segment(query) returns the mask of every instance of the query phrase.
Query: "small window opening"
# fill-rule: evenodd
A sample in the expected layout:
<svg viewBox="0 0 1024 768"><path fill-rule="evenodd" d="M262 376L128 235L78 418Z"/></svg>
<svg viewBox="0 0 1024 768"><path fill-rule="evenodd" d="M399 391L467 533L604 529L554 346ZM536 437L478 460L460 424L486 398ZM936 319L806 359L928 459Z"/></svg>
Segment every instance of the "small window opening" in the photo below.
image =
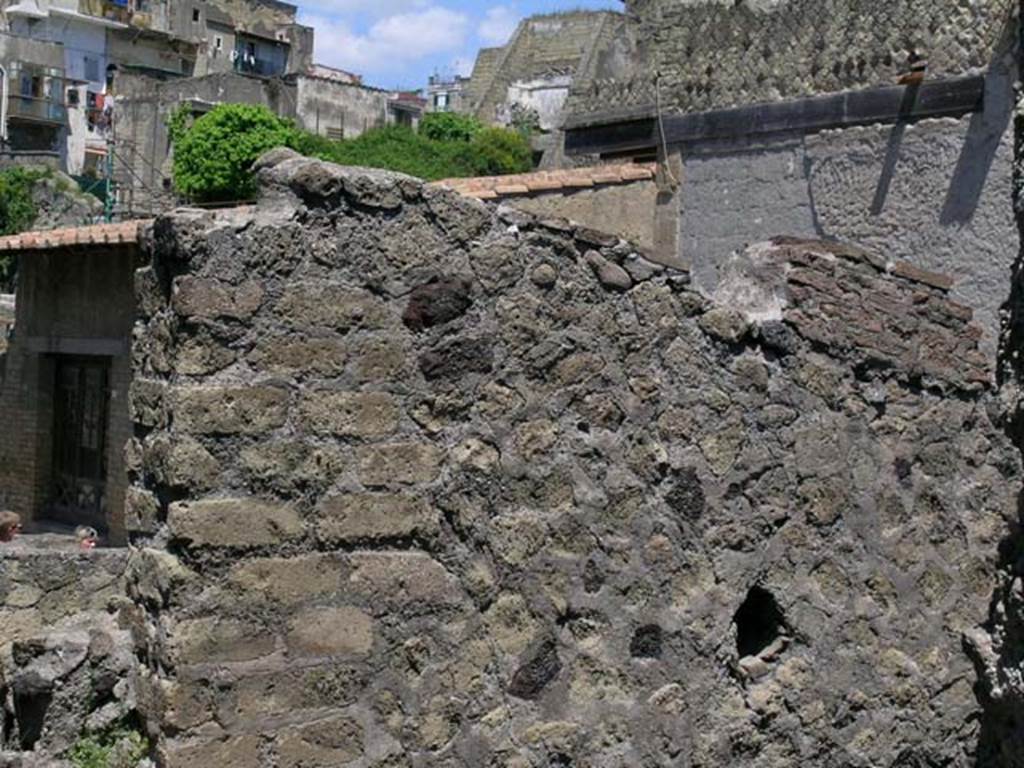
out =
<svg viewBox="0 0 1024 768"><path fill-rule="evenodd" d="M200 22L200 10L197 8L193 8L192 13L192 18L193 22Z"/></svg>
<svg viewBox="0 0 1024 768"><path fill-rule="evenodd" d="M746 598L735 614L734 619L737 630L737 649L740 657L756 656L765 650L777 640L785 627L784 616L773 595L762 587L754 586L749 591Z"/></svg>

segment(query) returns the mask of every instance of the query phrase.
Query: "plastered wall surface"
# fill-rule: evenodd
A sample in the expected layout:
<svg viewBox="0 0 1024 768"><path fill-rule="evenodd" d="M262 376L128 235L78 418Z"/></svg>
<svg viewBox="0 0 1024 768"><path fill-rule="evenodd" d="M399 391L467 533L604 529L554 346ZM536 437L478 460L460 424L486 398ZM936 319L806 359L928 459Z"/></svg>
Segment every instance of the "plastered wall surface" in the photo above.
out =
<svg viewBox="0 0 1024 768"><path fill-rule="evenodd" d="M636 182L623 186L600 187L575 191L514 197L507 200L509 205L545 218L562 217L586 226L618 234L644 248L651 249L655 247L655 212L658 196L657 184L651 182Z"/></svg>
<svg viewBox="0 0 1024 768"><path fill-rule="evenodd" d="M889 258L904 258L922 267L950 274L954 280L953 296L976 309L978 321L987 331L983 346L994 353L999 334L999 309L1008 297L1009 274L1018 249L1019 237L1010 204L1013 158L1013 137L1005 111L1001 120L982 115L960 119L926 120L914 125L866 127L751 143L746 147L684 150L684 182L682 187L680 229L682 256L692 262L696 281L709 290L717 283L717 273L732 252L769 235L796 234L834 238L859 244Z"/></svg>
<svg viewBox="0 0 1024 768"><path fill-rule="evenodd" d="M371 129L381 127L388 122L388 110L389 94L385 91L362 87L357 84L336 83L322 78L299 76L296 81L296 112L300 126L306 130L324 136L332 130L341 131L344 138L354 138Z"/></svg>

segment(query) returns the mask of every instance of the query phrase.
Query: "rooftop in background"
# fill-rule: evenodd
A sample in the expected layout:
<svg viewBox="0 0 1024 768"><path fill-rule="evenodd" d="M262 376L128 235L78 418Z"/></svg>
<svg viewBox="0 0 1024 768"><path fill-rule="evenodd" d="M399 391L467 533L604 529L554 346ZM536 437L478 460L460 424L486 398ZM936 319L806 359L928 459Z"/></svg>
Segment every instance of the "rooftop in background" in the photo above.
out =
<svg viewBox="0 0 1024 768"><path fill-rule="evenodd" d="M342 83L359 85L363 84L363 78L361 75L337 68L319 64L312 64L304 74L311 77Z"/></svg>
<svg viewBox="0 0 1024 768"><path fill-rule="evenodd" d="M0 238L0 251L30 251L64 247L106 245L133 244L138 242L140 229L151 222L147 220L135 220L123 222L100 224L81 227L62 228L53 230L28 232Z"/></svg>
<svg viewBox="0 0 1024 768"><path fill-rule="evenodd" d="M562 191L628 183L654 179L657 167L655 163L608 165L500 176L447 179L435 182L435 186L441 186L478 199L490 199L555 191Z"/></svg>

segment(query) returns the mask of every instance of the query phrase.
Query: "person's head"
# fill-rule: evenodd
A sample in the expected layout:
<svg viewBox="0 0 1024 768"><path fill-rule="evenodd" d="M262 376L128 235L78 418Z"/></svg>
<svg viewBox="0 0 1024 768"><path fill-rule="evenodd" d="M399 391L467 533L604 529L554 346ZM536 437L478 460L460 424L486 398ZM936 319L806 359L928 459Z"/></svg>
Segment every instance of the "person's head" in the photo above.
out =
<svg viewBox="0 0 1024 768"><path fill-rule="evenodd" d="M75 532L79 545L83 549L92 549L96 547L98 539L98 533L95 528L88 526L78 526Z"/></svg>
<svg viewBox="0 0 1024 768"><path fill-rule="evenodd" d="M19 515L13 512L7 511L0 511L0 542L11 542L21 530L21 520Z"/></svg>

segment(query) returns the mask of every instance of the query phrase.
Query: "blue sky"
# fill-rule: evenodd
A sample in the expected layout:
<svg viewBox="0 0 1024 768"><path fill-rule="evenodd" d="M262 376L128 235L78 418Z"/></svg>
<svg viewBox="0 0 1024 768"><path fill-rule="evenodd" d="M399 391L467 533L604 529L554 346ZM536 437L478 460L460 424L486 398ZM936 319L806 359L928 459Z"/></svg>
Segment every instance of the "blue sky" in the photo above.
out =
<svg viewBox="0 0 1024 768"><path fill-rule="evenodd" d="M581 8L622 10L620 0L506 0L490 3L467 0L298 0L301 21L316 28L316 62L363 74L368 84L389 88L398 86L412 88L424 87L428 77L435 72L469 74L479 48L503 44L514 30L519 20L528 15Z"/></svg>

